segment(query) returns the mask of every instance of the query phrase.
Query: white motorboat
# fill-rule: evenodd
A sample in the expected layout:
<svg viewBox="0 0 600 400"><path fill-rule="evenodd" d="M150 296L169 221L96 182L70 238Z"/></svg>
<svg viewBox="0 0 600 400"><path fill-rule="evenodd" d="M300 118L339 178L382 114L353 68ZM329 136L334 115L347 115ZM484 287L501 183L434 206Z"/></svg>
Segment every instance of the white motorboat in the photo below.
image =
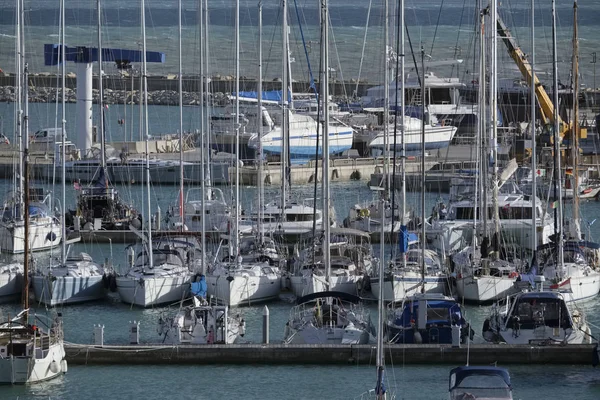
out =
<svg viewBox="0 0 600 400"><path fill-rule="evenodd" d="M187 191L185 201L183 205L184 210L183 215L184 219L185 229L194 232L202 232L204 218L204 227L206 232L227 233L231 226L231 208L225 200L223 192L219 189L210 187L208 191L209 195L203 195L201 189L197 188L191 188ZM176 229L180 228L181 222L181 204L179 204L170 211L167 216L169 229Z"/></svg>
<svg viewBox="0 0 600 400"><path fill-rule="evenodd" d="M316 224L316 229L323 230L323 221L322 210L314 208L311 204L312 199L307 199L301 203L293 202L286 203L285 209L283 211L279 202L274 202L266 204L261 211L262 219L262 228L265 235L272 234L282 236L292 241L307 234L312 233L314 224ZM258 219L258 212L251 213L251 219L254 224Z"/></svg>
<svg viewBox="0 0 600 400"><path fill-rule="evenodd" d="M31 277L32 285L36 301L51 306L70 304L99 300L106 296L109 285L108 279L114 279L113 275L105 275L104 267L94 262L92 258L86 253L81 253L77 256L66 258L65 264L60 264L35 272Z"/></svg>
<svg viewBox="0 0 600 400"><path fill-rule="evenodd" d="M196 241L191 238L182 238L173 237L155 239L152 243L152 262L149 261L148 252L146 247L136 255L128 272L116 278L117 290L122 302L143 307L148 307L180 301L186 297L192 275L192 271L196 269L197 257L196 259L197 246Z"/></svg>
<svg viewBox="0 0 600 400"><path fill-rule="evenodd" d="M59 218L53 215L51 205L51 198L50 194L44 194L43 189L40 188L30 189L29 198L29 251L35 251L46 250L59 244L62 239L62 223ZM21 201L15 196L9 195L9 199L4 203L2 220L0 223L0 250L7 253L18 254L24 252L24 243L25 231Z"/></svg>
<svg viewBox="0 0 600 400"><path fill-rule="evenodd" d="M323 129L314 119L307 115L303 115L295 113L288 110L289 120L289 142L288 146L290 159L293 163L293 159L305 160L322 155ZM267 154L280 155L282 149L283 131L281 127L281 121L282 113L273 113L275 123L266 109L263 109L263 133L260 139L257 134L253 134L248 141L249 147L256 149L260 143L264 152ZM340 154L352 147L354 130L351 127L340 124L338 125L330 125L328 134L329 142L329 155ZM317 151L317 139L319 143L318 154Z"/></svg>
<svg viewBox="0 0 600 400"><path fill-rule="evenodd" d="M393 210L389 201L385 201L383 205L381 201L375 200L361 205L357 204L351 207L347 217L343 222L344 226L369 233L373 241L382 242L381 233L383 231L387 239L391 239L391 234L399 234L402 223L399 207L396 205ZM409 216L407 212L406 217L408 221ZM385 225L382 228L381 224Z"/></svg>
<svg viewBox="0 0 600 400"><path fill-rule="evenodd" d="M507 298L507 303L503 305L493 305L491 316L484 321L483 328L484 339L491 342L504 342L508 344L537 345L558 343L567 344L587 344L592 343L591 330L580 310L571 311L562 293L555 291L534 291L532 292L521 292Z"/></svg>
<svg viewBox="0 0 600 400"><path fill-rule="evenodd" d="M0 265L0 302L13 300L14 299L21 294L22 290L24 269L22 263L14 262Z"/></svg>
<svg viewBox="0 0 600 400"><path fill-rule="evenodd" d="M315 293L299 298L295 307L291 310L289 319L285 326L284 343L293 344L361 344L374 343L376 333L367 310L362 307L359 297L341 292L330 292Z"/></svg>

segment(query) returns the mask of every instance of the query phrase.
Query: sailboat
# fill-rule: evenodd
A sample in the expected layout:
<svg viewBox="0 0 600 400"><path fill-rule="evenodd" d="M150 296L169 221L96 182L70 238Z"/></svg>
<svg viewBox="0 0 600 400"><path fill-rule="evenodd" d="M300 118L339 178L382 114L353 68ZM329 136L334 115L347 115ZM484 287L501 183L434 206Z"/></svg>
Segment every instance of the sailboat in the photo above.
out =
<svg viewBox="0 0 600 400"><path fill-rule="evenodd" d="M24 267L23 294L23 310L16 316L0 324L0 383L7 384L22 384L33 383L48 380L67 372L67 364L63 342L62 321L59 314L52 322L37 322L37 316L31 323L29 317L29 290L28 270L30 258L29 241L24 239L29 237L29 152L27 143L23 152L24 223L23 247L25 252ZM22 2L18 0L16 9L17 15L17 29L21 29L20 23L24 15ZM24 81L28 80L28 67L24 64L23 73ZM28 120L24 118L24 129L27 130ZM49 327L47 332L41 326ZM62 15L64 19L64 7Z"/></svg>
<svg viewBox="0 0 600 400"><path fill-rule="evenodd" d="M59 263L48 268L36 270L32 275L32 285L36 300L50 306L77 303L102 299L106 295L108 286L105 274L104 267L94 262L88 254L82 253L76 256L69 256L65 239L61 244L61 259ZM62 236L66 238L66 184L64 171L65 167L66 126L66 117L65 96L62 95L62 123L61 142L62 188L63 220L61 226L63 230ZM66 72L65 68L66 60L62 61L62 93L65 93L65 86ZM67 48L64 40L65 22L62 18L62 47ZM99 51L99 64L101 64L101 51ZM98 6L98 15L100 11Z"/></svg>
<svg viewBox="0 0 600 400"><path fill-rule="evenodd" d="M143 127L146 139L146 205L147 217L145 234L138 232L143 244L143 248L137 252L134 248L130 248L129 269L127 273L116 278L117 290L121 299L125 303L144 307L148 307L182 300L188 291L192 273L196 268L198 244L192 238L175 236L152 238L149 147L148 142L148 108L147 79L146 75L147 65L146 57L142 57L143 83L143 90L144 122ZM145 0L141 0L142 39L142 54L146 55L145 6Z"/></svg>
<svg viewBox="0 0 600 400"><path fill-rule="evenodd" d="M278 297L281 285L280 277L266 260L250 259L242 257L240 250L240 220L241 208L239 187L240 177L239 164L236 164L235 213L231 235L232 240L229 245L220 247L227 252L223 254L222 261L215 264L208 272L206 279L208 287L208 294L214 296L219 302L230 306L262 302L274 299ZM236 54L236 92L239 93L239 58L240 54L239 21L239 0L236 3L236 28L235 32ZM239 98L236 98L236 124L237 128L236 147L236 154L240 155L239 108Z"/></svg>
<svg viewBox="0 0 600 400"><path fill-rule="evenodd" d="M506 369L494 366L467 366L456 367L450 371L449 380L449 400L483 399L508 400L513 400L511 382L509 373Z"/></svg>
<svg viewBox="0 0 600 400"><path fill-rule="evenodd" d="M323 235L323 267L325 271L324 278L326 291L312 293L302 297L298 298L296 306L291 310L289 319L285 326L284 343L329 344L363 344L373 342L375 333L368 312L362 307L360 298L355 295L333 290L331 275L332 265L330 250L330 227L326 224ZM321 72L321 96L323 103L323 117L324 137L328 137L329 109L328 105L329 89L328 29L329 20L327 3L321 6L321 55L323 68ZM324 217L328 221L330 203L328 141L323 142L323 162L322 177L324 198L323 207ZM284 0L284 12L286 6Z"/></svg>

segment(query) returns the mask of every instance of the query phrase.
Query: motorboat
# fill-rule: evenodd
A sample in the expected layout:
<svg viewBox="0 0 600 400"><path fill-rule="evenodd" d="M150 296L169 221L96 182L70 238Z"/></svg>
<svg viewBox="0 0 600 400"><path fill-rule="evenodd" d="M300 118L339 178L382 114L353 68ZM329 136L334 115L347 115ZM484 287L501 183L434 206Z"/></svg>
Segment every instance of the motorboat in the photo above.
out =
<svg viewBox="0 0 600 400"><path fill-rule="evenodd" d="M342 292L329 291L314 293L297 299L297 305L291 309L289 321L285 325L284 343L291 344L361 344L374 343L376 333L368 312L361 304L359 297Z"/></svg>
<svg viewBox="0 0 600 400"><path fill-rule="evenodd" d="M454 344L459 345L472 339L473 331L465 319L460 304L453 298L437 293L420 293L405 298L401 303L391 303L388 307L388 315L385 327L387 334L387 339L390 343L407 344Z"/></svg>

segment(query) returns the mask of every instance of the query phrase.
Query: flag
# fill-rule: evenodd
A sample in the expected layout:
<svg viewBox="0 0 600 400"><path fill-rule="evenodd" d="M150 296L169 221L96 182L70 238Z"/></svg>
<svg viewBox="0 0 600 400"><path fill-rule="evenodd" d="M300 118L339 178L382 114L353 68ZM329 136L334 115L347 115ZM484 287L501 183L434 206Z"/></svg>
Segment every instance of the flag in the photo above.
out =
<svg viewBox="0 0 600 400"><path fill-rule="evenodd" d="M74 182L73 185L74 189L77 190L81 190L81 186L79 182Z"/></svg>
<svg viewBox="0 0 600 400"><path fill-rule="evenodd" d="M556 290L562 292L572 292L570 278L569 278L565 280L565 281L551 285L550 288L552 290Z"/></svg>
<svg viewBox="0 0 600 400"><path fill-rule="evenodd" d="M556 209L558 206L558 201L555 201L550 204L552 209Z"/></svg>
<svg viewBox="0 0 600 400"><path fill-rule="evenodd" d="M543 177L546 176L546 170L544 169L537 169L536 171L536 175L539 177Z"/></svg>
<svg viewBox="0 0 600 400"><path fill-rule="evenodd" d="M107 104L105 104L104 107L105 109L109 109L109 105Z"/></svg>

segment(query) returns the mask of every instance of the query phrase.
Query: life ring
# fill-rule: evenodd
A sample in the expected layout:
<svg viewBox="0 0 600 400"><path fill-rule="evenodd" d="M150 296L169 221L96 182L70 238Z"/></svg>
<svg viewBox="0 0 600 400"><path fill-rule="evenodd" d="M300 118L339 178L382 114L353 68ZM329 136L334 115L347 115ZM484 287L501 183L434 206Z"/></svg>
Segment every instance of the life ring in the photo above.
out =
<svg viewBox="0 0 600 400"><path fill-rule="evenodd" d="M519 276L518 272L514 271L512 271L511 273L510 271L509 278L515 278Z"/></svg>

